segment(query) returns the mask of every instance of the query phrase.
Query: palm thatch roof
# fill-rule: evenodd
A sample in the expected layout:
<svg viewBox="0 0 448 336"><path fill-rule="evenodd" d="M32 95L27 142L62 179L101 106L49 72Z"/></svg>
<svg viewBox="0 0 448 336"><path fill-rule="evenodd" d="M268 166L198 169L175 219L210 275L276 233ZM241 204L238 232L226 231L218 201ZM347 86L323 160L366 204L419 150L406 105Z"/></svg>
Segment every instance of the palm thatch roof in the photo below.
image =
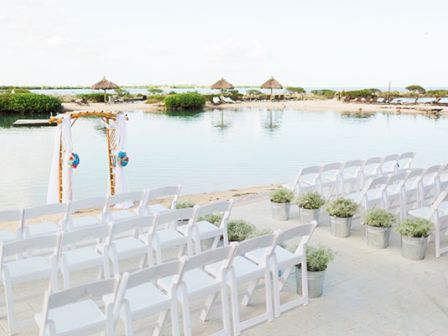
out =
<svg viewBox="0 0 448 336"><path fill-rule="evenodd" d="M261 88L264 89L282 89L283 87L279 82L272 77L270 79L261 85Z"/></svg>
<svg viewBox="0 0 448 336"><path fill-rule="evenodd" d="M98 90L102 89L101 90L115 89L120 87L116 84L106 79L106 77L103 77L103 79L92 86L92 89Z"/></svg>
<svg viewBox="0 0 448 336"><path fill-rule="evenodd" d="M234 86L223 78L222 78L219 80L210 87L213 89L222 89L220 90L229 89L233 89L234 87Z"/></svg>

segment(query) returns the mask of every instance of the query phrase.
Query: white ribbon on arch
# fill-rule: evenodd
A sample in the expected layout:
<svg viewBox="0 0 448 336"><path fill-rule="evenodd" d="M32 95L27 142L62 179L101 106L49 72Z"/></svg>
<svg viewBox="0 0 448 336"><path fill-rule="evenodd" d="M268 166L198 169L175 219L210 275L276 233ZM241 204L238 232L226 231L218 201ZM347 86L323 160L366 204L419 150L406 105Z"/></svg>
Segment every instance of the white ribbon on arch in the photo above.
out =
<svg viewBox="0 0 448 336"><path fill-rule="evenodd" d="M126 116L121 113L117 115L116 122L116 138L117 144L115 156L121 151L126 152L127 141L126 136ZM126 168L119 166L117 157L116 159L117 163L115 169L115 190L116 194L123 193L127 191L127 184L125 170Z"/></svg>
<svg viewBox="0 0 448 336"><path fill-rule="evenodd" d="M56 131L56 135L51 164L47 195L47 203L55 203L59 202L59 162L60 148L62 145L63 151L62 174L62 181L63 189L62 202L69 202L72 198L72 167L68 165L68 161L73 149L71 130L71 118L70 114L65 114L58 117L63 119L58 125Z"/></svg>

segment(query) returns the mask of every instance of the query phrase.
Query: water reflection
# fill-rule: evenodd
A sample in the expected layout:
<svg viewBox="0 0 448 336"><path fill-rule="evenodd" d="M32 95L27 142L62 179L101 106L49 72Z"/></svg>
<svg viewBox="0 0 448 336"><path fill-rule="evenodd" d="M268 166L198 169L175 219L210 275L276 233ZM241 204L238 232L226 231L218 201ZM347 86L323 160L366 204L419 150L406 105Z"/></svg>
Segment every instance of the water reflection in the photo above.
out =
<svg viewBox="0 0 448 336"><path fill-rule="evenodd" d="M195 119L201 117L203 111L167 111L163 113L168 116L173 117L180 119L188 120L191 119Z"/></svg>
<svg viewBox="0 0 448 336"><path fill-rule="evenodd" d="M225 111L222 109L214 109L212 112L212 125L215 127L223 129L230 127L232 124L232 120L231 115L232 111Z"/></svg>
<svg viewBox="0 0 448 336"><path fill-rule="evenodd" d="M276 110L268 109L267 111L263 111L262 113L262 117L263 127L271 130L275 130L281 126L283 114L283 110Z"/></svg>
<svg viewBox="0 0 448 336"><path fill-rule="evenodd" d="M376 114L373 112L368 112L360 110L361 111L353 112L342 112L341 115L342 118L353 119L368 119L374 116Z"/></svg>

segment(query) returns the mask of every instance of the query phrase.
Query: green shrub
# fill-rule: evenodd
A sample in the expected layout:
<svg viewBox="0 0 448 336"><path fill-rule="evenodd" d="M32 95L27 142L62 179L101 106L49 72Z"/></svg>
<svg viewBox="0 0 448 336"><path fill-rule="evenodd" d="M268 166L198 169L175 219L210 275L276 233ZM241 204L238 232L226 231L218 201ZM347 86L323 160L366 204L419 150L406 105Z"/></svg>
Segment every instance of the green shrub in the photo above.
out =
<svg viewBox="0 0 448 336"><path fill-rule="evenodd" d="M368 212L365 217L364 222L367 225L374 227L378 227L387 228L392 226L392 225L395 221L395 216L391 213L385 210L381 209L373 209Z"/></svg>
<svg viewBox="0 0 448 336"><path fill-rule="evenodd" d="M306 93L306 90L304 88L300 87L287 87L286 90L291 93L297 93L302 94Z"/></svg>
<svg viewBox="0 0 448 336"><path fill-rule="evenodd" d="M319 90L312 90L311 92L312 94L317 96L321 96L325 98L330 99L334 98L336 91L328 89L321 89Z"/></svg>
<svg viewBox="0 0 448 336"><path fill-rule="evenodd" d="M297 204L299 208L308 209L319 209L324 205L325 201L324 199L319 193L315 192L307 192L298 197L297 202Z"/></svg>
<svg viewBox="0 0 448 336"><path fill-rule="evenodd" d="M262 94L264 93L259 90L253 89L249 89L251 90L247 90L246 92L248 95L252 95L257 96L264 95Z"/></svg>
<svg viewBox="0 0 448 336"><path fill-rule="evenodd" d="M430 96L444 97L448 96L448 90L445 90L441 89L439 90L429 90L427 91L427 95Z"/></svg>
<svg viewBox="0 0 448 336"><path fill-rule="evenodd" d="M215 225L219 225L223 217L223 215L221 214L211 214L203 216L202 216L198 218L198 221L207 221Z"/></svg>
<svg viewBox="0 0 448 336"><path fill-rule="evenodd" d="M425 94L426 92L426 91L422 86L418 85L409 85L411 86L407 86L406 89L407 90L414 93L421 94Z"/></svg>
<svg viewBox="0 0 448 336"><path fill-rule="evenodd" d="M357 98L370 98L378 95L381 91L377 89L364 89L360 90L354 90L342 92L342 94L343 96L348 97L352 99Z"/></svg>
<svg viewBox="0 0 448 336"><path fill-rule="evenodd" d="M151 87L149 88L148 89L148 93L152 95L161 95L163 92L163 90L159 88L155 87Z"/></svg>
<svg viewBox="0 0 448 336"><path fill-rule="evenodd" d="M342 198L338 198L333 200L328 203L326 209L330 216L333 216L341 218L348 218L353 217L356 212L358 209L358 204L349 199Z"/></svg>
<svg viewBox="0 0 448 336"><path fill-rule="evenodd" d="M293 199L294 195L290 190L283 188L273 191L270 195L270 198L271 202L278 203L289 203Z"/></svg>
<svg viewBox="0 0 448 336"><path fill-rule="evenodd" d="M16 93L12 94L0 94L0 113L11 114L21 114L25 115L30 114L44 114L48 115L51 113L56 113L62 111L62 106L61 102L58 98L51 96L38 94L28 93Z"/></svg>
<svg viewBox="0 0 448 336"><path fill-rule="evenodd" d="M334 260L334 252L327 248L319 247L315 247L309 246L306 253L307 255L307 270L311 272L316 272L325 271L327 268L329 263Z"/></svg>
<svg viewBox="0 0 448 336"><path fill-rule="evenodd" d="M195 92L188 92L190 93L185 93L169 95L165 97L164 102L167 110L201 110L204 106L206 101L204 97L200 94Z"/></svg>
<svg viewBox="0 0 448 336"><path fill-rule="evenodd" d="M419 238L422 237L428 237L432 227L432 223L425 219L415 218L411 218L413 219L408 219L404 220L400 223L396 229L397 232L403 236Z"/></svg>
<svg viewBox="0 0 448 336"><path fill-rule="evenodd" d="M178 202L176 205L176 209L191 208L192 208L196 205L192 202L187 200L187 201Z"/></svg>
<svg viewBox="0 0 448 336"><path fill-rule="evenodd" d="M228 237L229 241L242 241L252 236L256 230L255 226L243 220L233 220L228 222Z"/></svg>
<svg viewBox="0 0 448 336"><path fill-rule="evenodd" d="M85 100L89 102L98 103L106 102L105 101L105 97L104 93L97 92L99 93L93 93L79 94L75 96L76 98ZM108 99L107 97L112 95L110 94L106 94L106 99Z"/></svg>
<svg viewBox="0 0 448 336"><path fill-rule="evenodd" d="M153 104L163 102L166 96L165 95L157 94L153 94L148 97L146 101L147 104Z"/></svg>

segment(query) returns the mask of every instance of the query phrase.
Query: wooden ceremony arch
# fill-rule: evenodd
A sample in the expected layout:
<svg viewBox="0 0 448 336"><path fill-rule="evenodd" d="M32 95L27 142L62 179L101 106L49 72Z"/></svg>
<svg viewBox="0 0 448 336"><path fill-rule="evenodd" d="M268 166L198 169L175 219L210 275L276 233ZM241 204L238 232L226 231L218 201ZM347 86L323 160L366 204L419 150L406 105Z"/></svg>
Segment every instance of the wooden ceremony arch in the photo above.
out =
<svg viewBox="0 0 448 336"><path fill-rule="evenodd" d="M115 127L110 128L106 126L106 132L108 153L109 173L109 180L110 194L115 195L115 186L116 182L114 166L115 168L115 159L114 152L117 148L117 133ZM108 126L111 121L116 121L118 113L114 112L106 112L103 111L99 112L69 112L72 120L73 120L71 126L80 118L101 118ZM60 203L62 203L63 197L63 168L64 148L61 140L59 151L58 181L58 198ZM49 123L54 123L59 124L62 122L62 118L56 116L49 119Z"/></svg>

